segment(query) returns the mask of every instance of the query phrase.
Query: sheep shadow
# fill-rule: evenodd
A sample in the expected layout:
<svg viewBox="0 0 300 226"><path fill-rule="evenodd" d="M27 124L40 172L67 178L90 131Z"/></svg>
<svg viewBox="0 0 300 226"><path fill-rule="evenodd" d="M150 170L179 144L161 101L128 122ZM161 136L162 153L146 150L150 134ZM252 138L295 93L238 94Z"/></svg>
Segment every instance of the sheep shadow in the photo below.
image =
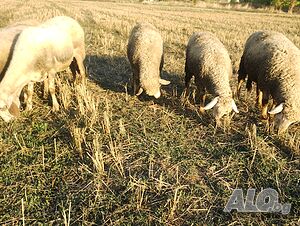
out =
<svg viewBox="0 0 300 226"><path fill-rule="evenodd" d="M86 69L90 79L91 79L98 85L105 90L109 90L120 93L124 93L127 92L127 87L130 82L131 73L131 69L128 61L126 57L96 56L98 55L88 55L85 60Z"/></svg>
<svg viewBox="0 0 300 226"><path fill-rule="evenodd" d="M129 63L126 57L118 56L106 56L88 55L85 60L85 63L89 77L94 82L103 89L119 93L127 93L133 96L133 91L130 83L132 75L132 71ZM163 69L161 76L162 78L170 81L171 83L166 86L162 86L162 96L158 99L148 96L144 93L137 97L141 102L151 102L169 109L177 114L182 115L207 126L211 123L211 117L207 117L207 115L200 115L193 104L190 104L189 107L182 103L182 97L185 89L184 82L184 77L172 72L169 72Z"/></svg>
<svg viewBox="0 0 300 226"><path fill-rule="evenodd" d="M162 86L162 96L158 99L148 96L144 93L138 96L139 101L146 102L151 102L172 111L178 115L181 115L192 120L197 122L203 126L212 128L216 125L210 110L201 115L199 112L199 107L197 100L193 99L192 94L196 89L196 88L192 81L188 99L184 95L185 90L184 79L184 75L168 71L163 69L161 77L172 82L166 86ZM85 63L90 79L103 89L119 93L126 93L133 95L132 88L130 82L132 75L130 64L125 56L107 56L88 55L85 60ZM256 124L258 123L255 112L251 112L250 116L254 116L249 118L249 110L246 111L234 116L233 121L241 121L244 123L245 118ZM218 129L216 136L222 133L222 129ZM242 139L238 135L235 139Z"/></svg>
<svg viewBox="0 0 300 226"><path fill-rule="evenodd" d="M201 125L213 129L215 125L214 119L210 111L204 114L199 114L197 100L192 99L191 94L196 88L192 81L189 98L184 100L185 85L184 84L184 75L168 71L163 69L161 77L172 82L166 86L162 86L162 96L158 99L148 96L144 93L138 97L139 101L153 103L172 111L176 114L192 120L199 123ZM132 88L130 83L132 72L129 62L125 56L106 56L88 55L85 60L85 64L90 78L99 86L104 89L119 93L128 93L133 96ZM248 107L249 103L240 102L242 109L247 109L234 116L232 123L236 124L234 128L245 128L245 121L248 125L255 124L259 124L260 120L256 116L260 114L254 106ZM230 136L223 139L226 140L230 140L237 143L241 140L246 139L246 134L240 131L236 131L232 133L225 133ZM213 137L211 139L216 136L220 137L224 137L224 132L220 127L216 133L210 132L208 133ZM291 153L288 147L284 147L287 153ZM284 146L280 141L276 146ZM242 149L244 147L238 147Z"/></svg>
<svg viewBox="0 0 300 226"><path fill-rule="evenodd" d="M132 71L128 59L125 57L119 56L117 57L107 56L87 55L84 63L86 67L89 78L92 80L102 88L108 90L115 92L127 92L131 95L133 95L131 84ZM161 88L170 94L177 92L182 93L184 89L184 86L181 80L183 80L177 75L163 70L162 74L162 78L171 81L171 85L164 86ZM152 97L147 98L147 95L142 95L138 98L142 101L152 100ZM128 85L128 90L125 89Z"/></svg>

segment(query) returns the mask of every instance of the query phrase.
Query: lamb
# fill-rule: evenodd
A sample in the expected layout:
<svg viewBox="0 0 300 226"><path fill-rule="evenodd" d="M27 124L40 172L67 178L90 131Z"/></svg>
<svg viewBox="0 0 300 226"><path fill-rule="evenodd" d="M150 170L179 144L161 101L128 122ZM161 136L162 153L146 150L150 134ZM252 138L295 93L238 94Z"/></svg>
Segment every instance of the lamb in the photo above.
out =
<svg viewBox="0 0 300 226"><path fill-rule="evenodd" d="M2 80L5 74L10 63L15 45L19 35L23 29L27 28L31 26L35 26L39 23L38 22L34 20L27 20L29 21L19 22L0 29L0 81ZM19 109L18 107L20 104L18 99L16 99L16 104L14 101L9 107L9 112L14 115L17 116L19 113Z"/></svg>
<svg viewBox="0 0 300 226"><path fill-rule="evenodd" d="M31 82L36 82L45 80L48 77L53 81L55 73L64 70L70 66L72 71L80 73L83 77L84 73L83 59L85 54L84 45L84 32L78 23L71 18L62 16L53 18L38 26L26 28L21 32L15 46L12 58L9 66L0 84L0 116L7 122L14 118L14 115L10 114L8 109L13 102L18 104L18 109L19 107L18 98L24 86ZM49 89L53 102L53 108L56 110L58 106L53 87L49 83Z"/></svg>
<svg viewBox="0 0 300 226"><path fill-rule="evenodd" d="M209 32L196 32L189 39L186 51L185 74L185 84L187 91L190 85L191 78L195 75L195 83L197 87L197 96L200 100L200 111L203 112L214 107L213 113L218 126L222 117L226 114L229 114L233 110L237 113L239 112L235 103L232 97L232 91L229 84L229 81L232 75L232 67L229 55L225 47L215 35ZM215 96L211 102L204 106L205 100L205 92L207 91Z"/></svg>
<svg viewBox="0 0 300 226"><path fill-rule="evenodd" d="M270 31L259 31L254 33L248 38L243 55L240 69L244 74L248 74L248 80L257 82L257 89L262 95L262 117L267 119L268 113L275 116L275 125L278 129L279 134L285 132L292 123L300 121L300 51L290 40L281 33ZM270 94L277 106L272 110L268 112L268 102Z"/></svg>
<svg viewBox="0 0 300 226"><path fill-rule="evenodd" d="M57 16L46 21L42 26L45 27L56 27L68 33L71 36L74 52L73 60L69 66L71 71L73 75L74 80L78 79L82 82L85 76L85 68L83 62L85 55L84 32L82 28L78 23L78 22L73 19L69 17L63 16ZM59 110L59 105L56 98L55 93L55 76L54 78L55 73L48 74L48 78L44 80L44 97L46 98L49 90L52 101L52 110L55 111ZM34 86L33 83L29 83L28 86L27 93L25 93L26 105L27 110L32 110L32 99Z"/></svg>
<svg viewBox="0 0 300 226"><path fill-rule="evenodd" d="M161 95L160 86L163 85L167 85L171 82L160 78L160 76L163 66L164 61L163 56L163 41L161 36L159 32L152 24L148 23L137 23L132 30L129 39L127 49L127 55L133 71L133 75L132 84L134 95L139 96L144 90L149 96L153 96L158 99Z"/></svg>

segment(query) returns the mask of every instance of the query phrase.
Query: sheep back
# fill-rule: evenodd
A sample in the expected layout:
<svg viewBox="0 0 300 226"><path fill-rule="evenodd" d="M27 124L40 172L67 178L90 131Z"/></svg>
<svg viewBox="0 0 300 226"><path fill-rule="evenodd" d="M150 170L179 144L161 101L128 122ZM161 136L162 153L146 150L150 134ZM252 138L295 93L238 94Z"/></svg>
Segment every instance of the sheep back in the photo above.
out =
<svg viewBox="0 0 300 226"><path fill-rule="evenodd" d="M209 32L198 32L193 34L189 40L186 51L186 68L187 72L199 78L205 86L208 92L214 95L219 96L219 95L232 96L232 92L229 84L229 80L232 75L232 67L230 58L228 53L225 47L215 35Z"/></svg>
<svg viewBox="0 0 300 226"><path fill-rule="evenodd" d="M85 56L85 46L84 42L85 42L84 30L76 20L70 17L64 16L57 16L55 17L50 19L46 21L42 24L42 27L47 27L47 28L51 27L55 27L57 29L61 29L65 32L69 33L69 34L72 39L73 47L74 49L78 48L81 49L83 57Z"/></svg>

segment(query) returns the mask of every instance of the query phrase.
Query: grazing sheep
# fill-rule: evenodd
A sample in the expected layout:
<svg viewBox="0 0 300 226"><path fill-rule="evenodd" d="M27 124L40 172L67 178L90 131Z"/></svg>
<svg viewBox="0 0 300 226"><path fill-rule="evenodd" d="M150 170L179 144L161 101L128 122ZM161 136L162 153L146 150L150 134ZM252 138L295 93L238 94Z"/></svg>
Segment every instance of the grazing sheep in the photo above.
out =
<svg viewBox="0 0 300 226"><path fill-rule="evenodd" d="M69 66L71 71L73 75L74 81L77 77L82 82L85 76L85 68L83 62L85 55L84 32L78 22L73 19L69 17L63 16L58 16L48 20L41 25L43 27L55 27L69 34L70 38L71 36L74 51L73 54L73 60ZM55 76L54 78L55 73L48 74L48 78L44 80L44 98L48 97L48 92L50 93L52 100L53 111L59 110L59 105L56 98L55 93ZM34 86L31 82L28 86L27 93L25 93L26 105L27 110L32 110L32 98Z"/></svg>
<svg viewBox="0 0 300 226"><path fill-rule="evenodd" d="M131 65L133 72L133 78L132 82L133 90L135 95L140 95L144 91L150 96L154 96L155 98L159 98L161 94L160 87L162 85L167 85L171 82L160 78L161 71L163 66L163 41L161 36L158 30L152 25L148 23L138 23L132 30L129 39L127 49L127 55Z"/></svg>
<svg viewBox="0 0 300 226"><path fill-rule="evenodd" d="M189 87L191 78L195 75L195 83L197 87L197 97L200 98L200 111L208 110L214 107L214 116L218 125L223 115L228 114L233 110L238 113L237 107L232 97L232 92L229 83L232 73L232 67L230 58L228 52L224 46L215 35L209 32L199 32L193 34L190 38L187 46L186 53L185 74L186 72L185 81L186 90ZM213 100L204 107L205 97L205 90L215 96Z"/></svg>
<svg viewBox="0 0 300 226"><path fill-rule="evenodd" d="M31 26L34 26L38 24L38 22L33 20L27 20L29 21L19 22L0 29L0 81L2 80L10 63L13 53L14 48L19 35L23 29L27 28ZM16 98L16 101L12 103L9 107L9 113L16 116L19 114L19 108L20 104L19 99Z"/></svg>
<svg viewBox="0 0 300 226"><path fill-rule="evenodd" d="M67 17L55 17L38 26L26 28L21 32L15 46L12 58L9 66L0 84L0 116L7 122L15 116L9 113L8 108L13 102L17 102L21 91L25 85L31 82L36 82L45 80L47 78L54 79L55 73L64 70L70 66L72 71L78 72L82 75L84 75L84 67L82 62L85 54L84 49L84 34L82 29L76 21ZM49 90L52 98L54 111L58 109L58 105L54 91L54 85L52 88L49 83Z"/></svg>
<svg viewBox="0 0 300 226"><path fill-rule="evenodd" d="M300 50L287 38L281 33L269 31L260 31L252 34L247 40L242 58L241 66L241 70L243 73L248 75L248 80L257 82L257 89L262 95L262 117L267 119L268 109L268 103L270 94L277 105L269 114L277 114L275 118L275 126L278 127L278 134L286 131L289 125L300 120Z"/></svg>

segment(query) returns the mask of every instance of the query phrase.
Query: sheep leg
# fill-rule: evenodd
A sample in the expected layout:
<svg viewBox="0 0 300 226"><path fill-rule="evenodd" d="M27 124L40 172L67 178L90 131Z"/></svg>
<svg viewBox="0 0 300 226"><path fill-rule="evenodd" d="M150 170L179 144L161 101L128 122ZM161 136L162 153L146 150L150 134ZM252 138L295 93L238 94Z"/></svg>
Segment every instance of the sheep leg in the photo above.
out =
<svg viewBox="0 0 300 226"><path fill-rule="evenodd" d="M51 96L52 102L52 109L53 111L57 111L59 110L59 106L55 93L55 76L51 74L50 76L50 73L48 77L49 87L49 91Z"/></svg>
<svg viewBox="0 0 300 226"><path fill-rule="evenodd" d="M242 56L240 61L238 73L238 83L236 92L238 100L240 96L240 93L241 87L246 78L247 74L245 71L244 64L244 57Z"/></svg>
<svg viewBox="0 0 300 226"><path fill-rule="evenodd" d="M160 73L161 75L162 71L164 63L164 54L162 54L160 65L159 71L160 69Z"/></svg>
<svg viewBox="0 0 300 226"><path fill-rule="evenodd" d="M263 119L267 119L268 117L268 106L269 96L269 92L265 91L267 92L262 92L262 111L261 115Z"/></svg>
<svg viewBox="0 0 300 226"><path fill-rule="evenodd" d="M137 93L137 88L138 90L137 85L137 83L135 78L134 75L132 81L133 95L136 95Z"/></svg>
<svg viewBox="0 0 300 226"><path fill-rule="evenodd" d="M79 81L82 82L83 82L85 77L86 77L85 67L83 63L83 59L84 60L80 54L75 54L74 59L75 57L76 63L76 67L77 65L76 70L78 75L79 73Z"/></svg>
<svg viewBox="0 0 300 226"><path fill-rule="evenodd" d="M206 96L205 91L206 90L202 91L199 95L200 99L200 111L202 114L206 111L204 109Z"/></svg>
<svg viewBox="0 0 300 226"><path fill-rule="evenodd" d="M44 85L43 90L43 95L44 99L47 99L48 98L49 90L49 84L48 77L43 81Z"/></svg>
<svg viewBox="0 0 300 226"><path fill-rule="evenodd" d="M73 77L73 81L74 83L77 79L81 82L83 82L84 78L86 77L85 68L83 62L83 60L80 54L75 54L75 55L69 67L72 73Z"/></svg>
<svg viewBox="0 0 300 226"><path fill-rule="evenodd" d="M238 82L237 89L236 92L238 100L240 97L240 92L243 82L244 84L245 79L240 79L239 77Z"/></svg>
<svg viewBox="0 0 300 226"><path fill-rule="evenodd" d="M257 87L257 91L256 89L257 95L257 104L259 108L262 108L262 102L263 94L261 90Z"/></svg>
<svg viewBox="0 0 300 226"><path fill-rule="evenodd" d="M248 78L247 81L246 86L246 90L247 88L248 93L251 93L252 87L252 80Z"/></svg>
<svg viewBox="0 0 300 226"><path fill-rule="evenodd" d="M251 81L248 77L246 84L247 93L246 97L246 101L248 102L250 95L251 97L252 85L252 79Z"/></svg>
<svg viewBox="0 0 300 226"><path fill-rule="evenodd" d="M133 70L132 79L132 83L133 95L136 95L138 93L140 86L139 82L139 78L138 76L139 74L137 69L135 69Z"/></svg>
<svg viewBox="0 0 300 226"><path fill-rule="evenodd" d="M186 65L185 67L185 88L188 89L190 85L190 82L193 76L193 73L190 73Z"/></svg>
<svg viewBox="0 0 300 226"><path fill-rule="evenodd" d="M202 113L203 114L205 110L204 109L206 96L205 91L205 87L202 85L201 80L200 78L199 80L197 75L195 78L195 82L197 87L196 98L197 102L199 99L200 104L200 108L199 109L200 113Z"/></svg>
<svg viewBox="0 0 300 226"><path fill-rule="evenodd" d="M133 83L133 87L134 95L137 95L140 89L139 79L138 81L138 79L134 79Z"/></svg>
<svg viewBox="0 0 300 226"><path fill-rule="evenodd" d="M73 77L73 82L75 82L76 78L76 76L77 72L76 74L77 68L76 70L77 66L76 60L74 57L69 67L72 73Z"/></svg>
<svg viewBox="0 0 300 226"><path fill-rule="evenodd" d="M185 96L188 96L189 94L189 89L191 80L193 76L194 75L186 70L185 81L185 89L184 93L185 91Z"/></svg>
<svg viewBox="0 0 300 226"><path fill-rule="evenodd" d="M32 110L32 100L34 88L34 84L35 83L31 82L29 83L28 83L27 87L27 91L24 92L24 99L26 106L25 110Z"/></svg>

